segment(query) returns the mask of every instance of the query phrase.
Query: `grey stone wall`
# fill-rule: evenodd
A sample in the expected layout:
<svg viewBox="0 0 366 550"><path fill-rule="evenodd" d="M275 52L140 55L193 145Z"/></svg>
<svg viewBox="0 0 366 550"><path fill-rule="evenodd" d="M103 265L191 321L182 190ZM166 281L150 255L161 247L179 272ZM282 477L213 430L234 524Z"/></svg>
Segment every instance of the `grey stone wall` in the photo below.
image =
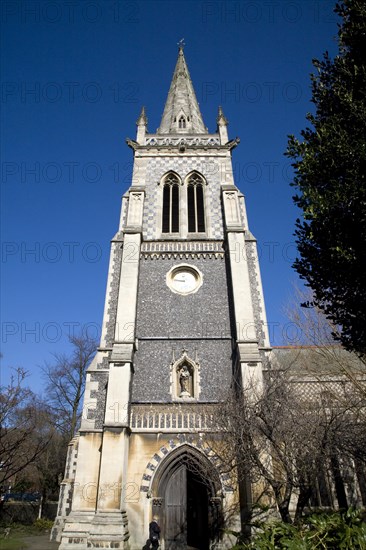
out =
<svg viewBox="0 0 366 550"><path fill-rule="evenodd" d="M186 350L189 357L200 362L200 388L199 401L216 401L223 397L225 390L230 385L232 369L231 356L232 351L230 339L204 340L160 340L140 341L138 350L135 356L135 372L133 380L132 403L153 402L173 402L171 391L170 367L174 353L176 360L180 357L182 349Z"/></svg>
<svg viewBox="0 0 366 550"><path fill-rule="evenodd" d="M263 312L264 305L260 294L259 287L260 283L259 278L259 274L257 270L255 249L256 245L256 241L246 241L246 252L248 264L251 293L253 308L254 318L259 346L264 346L265 340L263 315L264 311Z"/></svg>
<svg viewBox="0 0 366 550"><path fill-rule="evenodd" d="M98 381L98 390L92 390L90 397L97 399L96 408L87 408L87 403L84 403L84 409L86 409L87 415L87 419L94 423L94 429L101 429L103 426L105 413L106 393L106 389L108 378L108 372L91 372L91 381Z"/></svg>
<svg viewBox="0 0 366 550"><path fill-rule="evenodd" d="M190 358L200 363L200 401L210 401L219 399L222 394L222 390L230 384L232 368L232 353L229 302L225 261L221 258L207 258L199 257L187 260L164 259L161 257L154 260L141 258L137 313L137 327L138 349L135 356L132 402L142 402L171 401L170 374L171 361L180 357L184 348L187 352ZM203 274L203 284L196 293L184 296L172 292L166 284L166 275L170 268L181 263L186 263L199 269Z"/></svg>
<svg viewBox="0 0 366 550"><path fill-rule="evenodd" d="M137 337L201 338L230 336L230 322L228 288L225 260L221 258L204 258L200 256L188 259L168 259L162 255L157 259L141 258L140 263L137 314ZM174 265L187 264L200 270L203 275L203 284L196 293L185 296L171 292L166 283L166 274Z"/></svg>

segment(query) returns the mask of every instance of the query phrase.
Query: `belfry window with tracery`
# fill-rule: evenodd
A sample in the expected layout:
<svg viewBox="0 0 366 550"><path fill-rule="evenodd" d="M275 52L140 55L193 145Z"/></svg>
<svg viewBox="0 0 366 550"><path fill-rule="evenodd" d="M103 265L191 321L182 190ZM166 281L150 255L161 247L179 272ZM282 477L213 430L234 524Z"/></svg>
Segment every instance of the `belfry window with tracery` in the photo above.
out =
<svg viewBox="0 0 366 550"><path fill-rule="evenodd" d="M163 194L162 230L162 233L179 233L179 178L173 173L168 173L164 179Z"/></svg>
<svg viewBox="0 0 366 550"><path fill-rule="evenodd" d="M162 187L162 207L161 230L162 234L175 234L185 238L189 234L206 233L205 197L205 188L207 183L204 177L199 173L195 171L187 175L184 180L184 188L181 189L183 182L176 172L170 171L161 179Z"/></svg>
<svg viewBox="0 0 366 550"><path fill-rule="evenodd" d="M196 173L194 173L188 178L187 187L187 196L188 218L188 233L198 233L205 232L205 223L204 200L204 181L203 177Z"/></svg>

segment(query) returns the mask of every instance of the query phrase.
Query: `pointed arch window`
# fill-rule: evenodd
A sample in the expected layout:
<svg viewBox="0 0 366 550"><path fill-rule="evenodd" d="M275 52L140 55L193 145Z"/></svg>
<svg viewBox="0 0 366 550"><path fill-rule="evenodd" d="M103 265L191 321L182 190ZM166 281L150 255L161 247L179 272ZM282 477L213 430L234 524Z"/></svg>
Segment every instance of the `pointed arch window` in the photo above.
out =
<svg viewBox="0 0 366 550"><path fill-rule="evenodd" d="M162 233L179 233L179 179L174 173L170 173L164 178L163 195L162 229Z"/></svg>
<svg viewBox="0 0 366 550"><path fill-rule="evenodd" d="M182 115L179 119L178 124L179 122L179 128L182 129L186 128L186 120L184 116Z"/></svg>
<svg viewBox="0 0 366 550"><path fill-rule="evenodd" d="M204 178L195 172L188 178L187 191L188 213L188 233L196 233L205 232L205 223L204 200Z"/></svg>

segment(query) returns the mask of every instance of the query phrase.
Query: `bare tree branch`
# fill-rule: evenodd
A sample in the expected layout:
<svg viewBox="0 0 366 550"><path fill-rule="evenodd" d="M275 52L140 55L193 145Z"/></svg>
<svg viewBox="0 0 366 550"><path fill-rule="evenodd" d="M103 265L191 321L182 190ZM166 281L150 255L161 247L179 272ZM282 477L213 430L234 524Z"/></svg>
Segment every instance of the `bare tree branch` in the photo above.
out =
<svg viewBox="0 0 366 550"><path fill-rule="evenodd" d="M84 387L86 372L95 354L97 347L97 343L92 339L80 336L76 336L69 339L73 347L71 356L55 354L53 363L46 363L42 369L46 380L47 402L53 411L57 420L57 426L70 440L77 430L80 419L82 399L84 394Z"/></svg>
<svg viewBox="0 0 366 550"><path fill-rule="evenodd" d="M37 459L49 443L49 438L41 437L37 430L37 421L41 403L29 388L24 387L24 382L28 374L24 369L16 368L9 384L1 387L0 401L0 483L3 485Z"/></svg>

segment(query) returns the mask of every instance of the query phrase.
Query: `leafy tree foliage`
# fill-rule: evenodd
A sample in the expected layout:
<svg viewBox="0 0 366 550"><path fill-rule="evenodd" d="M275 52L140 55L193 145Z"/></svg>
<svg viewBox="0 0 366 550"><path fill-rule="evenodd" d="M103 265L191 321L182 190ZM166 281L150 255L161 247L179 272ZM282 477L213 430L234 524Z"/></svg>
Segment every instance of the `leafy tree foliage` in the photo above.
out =
<svg viewBox="0 0 366 550"><path fill-rule="evenodd" d="M343 18L339 30L339 54L332 60L327 51L321 60L312 61L317 73L312 75L312 102L316 105L315 114L308 114L307 118L311 125L301 132L302 141L290 135L286 155L292 159L295 173L292 185L297 188L298 193L294 197L294 202L303 212L303 217L296 222L296 234L299 256L293 266L314 292L313 302L302 305L317 305L340 330L338 337L346 349L355 351L360 355L366 356L366 280L365 275L366 255L366 186L365 182L366 154L366 57L366 3L362 0L344 0L336 5L335 12Z"/></svg>
<svg viewBox="0 0 366 550"><path fill-rule="evenodd" d="M343 513L332 513L314 514L304 519L294 526L278 522L266 522L256 525L259 529L251 542L247 544L237 544L232 550L301 550L312 550L316 549L331 550L365 550L366 525L363 521L362 512L350 509Z"/></svg>

